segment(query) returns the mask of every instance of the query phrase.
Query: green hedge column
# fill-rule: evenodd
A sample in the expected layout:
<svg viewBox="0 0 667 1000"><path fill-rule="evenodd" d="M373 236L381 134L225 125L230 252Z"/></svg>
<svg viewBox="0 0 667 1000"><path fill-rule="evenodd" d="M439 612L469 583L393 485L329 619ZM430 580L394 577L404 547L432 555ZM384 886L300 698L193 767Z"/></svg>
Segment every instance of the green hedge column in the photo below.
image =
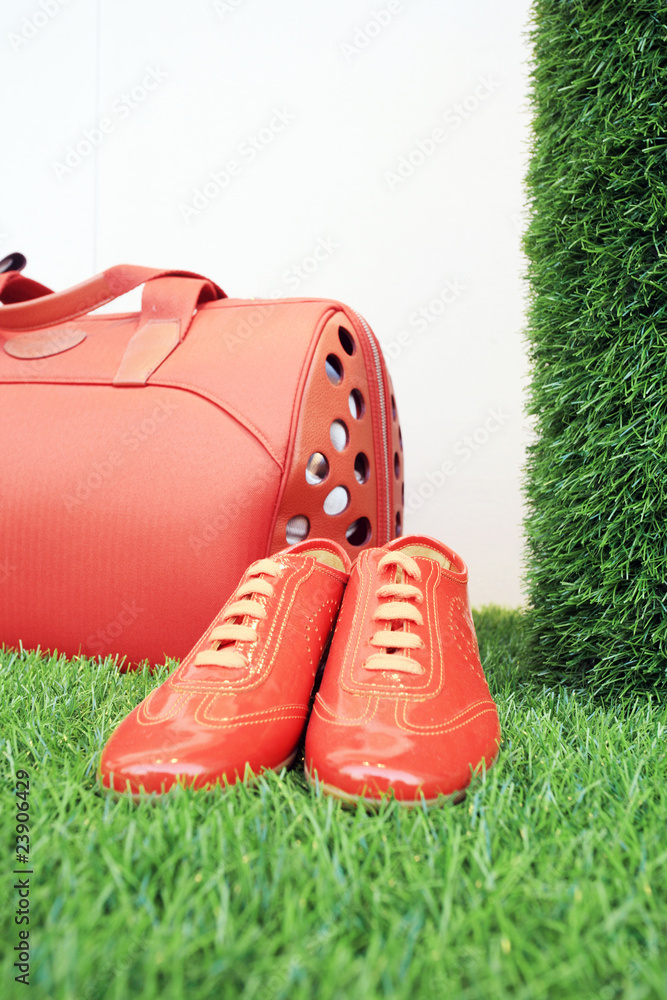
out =
<svg viewBox="0 0 667 1000"><path fill-rule="evenodd" d="M598 686L666 683L667 669L667 2L535 0L533 12L534 67L533 72L534 144L528 182L533 214L526 240L532 296L529 323L532 381L529 408L536 421L536 440L529 453L527 489L528 580L531 605L527 618L527 657L532 671L572 682L584 677Z"/></svg>

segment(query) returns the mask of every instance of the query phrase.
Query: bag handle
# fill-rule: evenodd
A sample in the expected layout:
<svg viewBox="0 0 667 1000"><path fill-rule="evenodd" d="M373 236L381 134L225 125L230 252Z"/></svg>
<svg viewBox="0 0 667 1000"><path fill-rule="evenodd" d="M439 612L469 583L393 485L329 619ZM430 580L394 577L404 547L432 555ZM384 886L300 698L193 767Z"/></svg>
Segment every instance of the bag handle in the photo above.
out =
<svg viewBox="0 0 667 1000"><path fill-rule="evenodd" d="M0 302L6 304L19 303L52 293L52 289L22 275L16 271L0 273Z"/></svg>
<svg viewBox="0 0 667 1000"><path fill-rule="evenodd" d="M7 338L13 334L48 326L78 318L145 283L140 325L152 320L168 317L181 321L180 340L185 335L196 306L204 302L227 297L222 289L202 276L189 271L163 270L131 265L120 265L108 269L80 284L61 292L54 292L15 271L0 273L0 301L9 301L0 310L0 336Z"/></svg>
<svg viewBox="0 0 667 1000"><path fill-rule="evenodd" d="M25 256L18 252L13 252L3 258L0 262L0 302L7 304L21 302L52 293L51 289L20 274L27 262Z"/></svg>

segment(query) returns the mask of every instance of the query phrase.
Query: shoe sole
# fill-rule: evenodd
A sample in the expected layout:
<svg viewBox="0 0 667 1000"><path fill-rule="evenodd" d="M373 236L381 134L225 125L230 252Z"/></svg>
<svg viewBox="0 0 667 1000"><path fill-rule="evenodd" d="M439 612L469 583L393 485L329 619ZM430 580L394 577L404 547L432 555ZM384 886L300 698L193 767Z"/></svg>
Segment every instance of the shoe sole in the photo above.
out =
<svg viewBox="0 0 667 1000"><path fill-rule="evenodd" d="M272 767L265 767L258 773L235 781L231 783L223 784L221 782L196 788L196 792L209 792L219 790L226 792L238 784L244 784L249 787L256 784L261 775L267 771L278 773L284 768L288 768L293 764L297 754L297 749L285 761ZM103 792L110 797L120 800L130 799L136 803L152 798L162 798L170 793L174 788L190 788L193 787L176 782L165 791L137 792L121 791L105 786L100 780L99 784Z"/></svg>
<svg viewBox="0 0 667 1000"><path fill-rule="evenodd" d="M447 795L441 794L435 798L429 799L424 798L409 800L395 798L390 790L380 796L368 796L349 793L333 785L321 781L317 778L312 777L308 769L304 768L306 779L311 788L315 790L320 789L323 793L339 800L345 805L356 806L361 803L371 806L378 806L387 801L393 801L402 809L424 808L429 809L447 804L456 805L461 803L466 799L468 792L472 791L479 784L482 772L476 772L467 786L463 789L457 790ZM486 769L486 773L494 766L500 756L498 752Z"/></svg>

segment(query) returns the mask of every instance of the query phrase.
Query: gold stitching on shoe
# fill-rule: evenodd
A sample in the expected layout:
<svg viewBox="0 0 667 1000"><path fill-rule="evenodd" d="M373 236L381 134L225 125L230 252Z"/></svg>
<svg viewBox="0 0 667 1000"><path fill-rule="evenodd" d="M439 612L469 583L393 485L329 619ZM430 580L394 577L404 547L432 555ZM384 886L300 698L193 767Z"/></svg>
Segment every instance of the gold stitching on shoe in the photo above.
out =
<svg viewBox="0 0 667 1000"><path fill-rule="evenodd" d="M484 708L455 725L449 723L444 723L436 728L426 727L419 726L406 720L406 725L399 724L400 728L410 733L425 736L444 736L445 733L451 733L458 729L462 729L477 719L482 715L487 715L491 712L497 712L496 705L492 702L482 702L483 705L488 705L488 708Z"/></svg>
<svg viewBox="0 0 667 1000"><path fill-rule="evenodd" d="M264 605L254 598L258 595L267 598L273 597L275 592L271 583L262 577L267 576L276 578L282 574L282 566L273 559L260 559L250 567L234 593L232 601L227 607L218 625L211 631L209 639L212 644L209 649L198 652L194 659L194 666L218 666L231 669L242 669L248 665L248 657L238 649L238 643L256 642L257 638L256 621L267 619L267 614Z"/></svg>
<svg viewBox="0 0 667 1000"><path fill-rule="evenodd" d="M398 717L399 704L398 699L396 703L395 717L398 727L404 731L426 736L433 736L442 735L463 728L482 715L498 711L494 701L487 699L482 699L473 703L446 721L432 725L423 725L411 722L406 718L409 707L408 703L403 702L402 719ZM481 709L473 715L468 714L476 709Z"/></svg>
<svg viewBox="0 0 667 1000"><path fill-rule="evenodd" d="M276 723L285 719L306 718L307 710L305 706L300 704L287 704L236 715L215 715L215 706L218 699L223 696L214 696L205 704L200 705L195 712L195 720L197 724L206 728L229 728L266 722Z"/></svg>
<svg viewBox="0 0 667 1000"><path fill-rule="evenodd" d="M473 621L465 601L458 597L452 597L448 612L450 631L454 642L460 651L465 661L482 680L486 680L479 659L479 655ZM470 636L475 637L472 645L469 639L465 638L460 628L455 627L454 620L455 608L459 612L461 617L470 630ZM465 646L460 640L464 640Z"/></svg>
<svg viewBox="0 0 667 1000"><path fill-rule="evenodd" d="M315 699L313 707L313 712L324 722L336 725L356 725L370 721L376 715L379 704L379 698L372 695L368 695L362 714L353 718L341 715L333 710L326 702L319 691ZM321 713L326 711L326 716Z"/></svg>
<svg viewBox="0 0 667 1000"><path fill-rule="evenodd" d="M155 695L160 691L162 686L159 686L150 693L137 707L136 721L141 725L152 725L161 723L175 717L186 705L191 695L187 692L177 694L171 707L157 714L151 714L149 706Z"/></svg>
<svg viewBox="0 0 667 1000"><path fill-rule="evenodd" d="M283 557L285 563L283 576L284 584L278 603L270 619L268 633L255 646L255 650L259 645L259 655L252 663L252 672L248 671L242 677L229 681L222 692L219 680L199 680L192 677L186 678L182 676L194 662L187 657L168 681L176 690L182 689L192 692L236 695L243 691L250 691L264 682L271 671L294 603L301 588L310 578L317 566L301 565L295 568L288 557Z"/></svg>

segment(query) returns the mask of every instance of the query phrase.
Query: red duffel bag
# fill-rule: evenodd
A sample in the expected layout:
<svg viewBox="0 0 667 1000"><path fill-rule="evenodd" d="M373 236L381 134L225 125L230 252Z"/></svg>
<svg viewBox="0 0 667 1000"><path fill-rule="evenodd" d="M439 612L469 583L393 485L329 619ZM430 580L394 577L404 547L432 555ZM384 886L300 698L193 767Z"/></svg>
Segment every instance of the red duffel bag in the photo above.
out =
<svg viewBox="0 0 667 1000"><path fill-rule="evenodd" d="M360 315L338 302L318 299L234 300L201 275L121 265L57 294L20 274L22 255L10 255L0 267L0 410L0 644L88 655L121 655L127 664L184 656L222 605L249 563L306 537L325 536L342 543L353 559L364 546L382 544L401 531L403 462L401 438L391 382L376 338ZM91 315L91 311L143 283L141 312Z"/></svg>

